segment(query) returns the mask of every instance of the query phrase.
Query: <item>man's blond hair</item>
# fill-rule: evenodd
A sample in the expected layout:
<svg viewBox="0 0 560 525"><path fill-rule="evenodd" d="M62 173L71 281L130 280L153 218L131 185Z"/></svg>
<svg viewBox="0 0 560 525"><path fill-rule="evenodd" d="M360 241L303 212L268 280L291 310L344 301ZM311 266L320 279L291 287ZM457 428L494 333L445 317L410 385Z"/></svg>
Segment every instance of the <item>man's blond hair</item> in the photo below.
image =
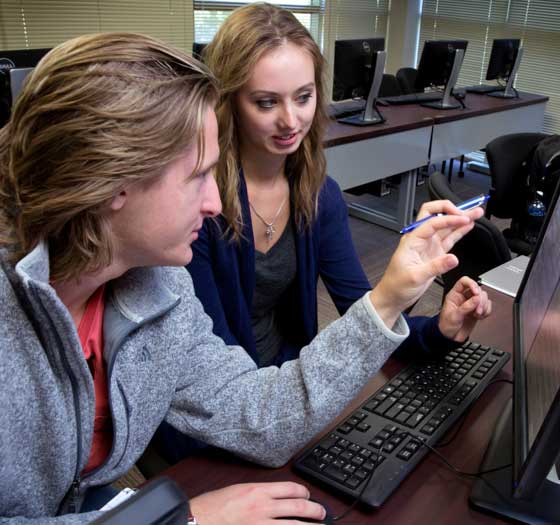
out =
<svg viewBox="0 0 560 525"><path fill-rule="evenodd" d="M198 148L199 163L203 155L203 127L205 111L216 102L217 90L214 78L204 66L184 53L150 37L127 33L106 33L79 37L61 44L47 54L29 76L22 92L15 103L10 120L0 131L0 245L9 249L14 260L18 260L41 241L49 243L52 280L67 279L102 268L111 262L113 250L107 217L108 204L128 182L154 180L189 147Z"/></svg>

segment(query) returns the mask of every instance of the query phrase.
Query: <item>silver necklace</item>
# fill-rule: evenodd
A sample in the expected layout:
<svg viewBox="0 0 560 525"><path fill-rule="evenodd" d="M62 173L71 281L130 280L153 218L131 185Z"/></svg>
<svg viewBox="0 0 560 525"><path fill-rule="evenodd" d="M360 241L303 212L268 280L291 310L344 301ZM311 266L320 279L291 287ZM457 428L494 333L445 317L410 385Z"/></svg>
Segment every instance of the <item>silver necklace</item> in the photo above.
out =
<svg viewBox="0 0 560 525"><path fill-rule="evenodd" d="M268 222L258 213L251 202L249 202L250 207L255 214L262 222L266 227L265 234L268 243L270 243L275 232L274 224L281 212L286 201L286 197L285 196L272 221Z"/></svg>

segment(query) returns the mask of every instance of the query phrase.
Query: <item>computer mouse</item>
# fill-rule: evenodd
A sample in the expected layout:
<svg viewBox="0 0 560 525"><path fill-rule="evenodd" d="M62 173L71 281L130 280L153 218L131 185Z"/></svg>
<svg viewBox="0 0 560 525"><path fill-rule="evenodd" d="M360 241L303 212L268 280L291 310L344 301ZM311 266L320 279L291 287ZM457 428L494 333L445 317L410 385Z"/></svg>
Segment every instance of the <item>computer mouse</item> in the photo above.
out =
<svg viewBox="0 0 560 525"><path fill-rule="evenodd" d="M311 523L327 525L334 525L334 516L331 511L328 505L311 497L309 500L319 504L325 509L326 513L325 517L321 520L310 519L310 518L297 517L281 518L286 519L296 520L305 523Z"/></svg>

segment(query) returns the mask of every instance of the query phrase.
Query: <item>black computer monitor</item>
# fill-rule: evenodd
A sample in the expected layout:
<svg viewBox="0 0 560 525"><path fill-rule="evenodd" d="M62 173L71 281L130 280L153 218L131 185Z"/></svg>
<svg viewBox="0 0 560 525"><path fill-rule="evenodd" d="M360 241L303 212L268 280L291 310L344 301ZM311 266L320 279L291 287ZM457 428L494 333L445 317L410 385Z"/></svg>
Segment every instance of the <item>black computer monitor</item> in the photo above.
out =
<svg viewBox="0 0 560 525"><path fill-rule="evenodd" d="M484 476L485 481L478 481L472 491L470 501L474 507L527 524L560 523L560 484L558 459L560 452L560 219L559 187L557 188L539 238L514 303L514 389L513 402L503 414L497 426L481 467L483 471L501 467L506 467Z"/></svg>
<svg viewBox="0 0 560 525"><path fill-rule="evenodd" d="M375 53L384 50L385 43L384 38L366 38L362 39L342 40L335 41L334 65L333 101L356 98L367 98L373 78Z"/></svg>
<svg viewBox="0 0 560 525"><path fill-rule="evenodd" d="M10 115L12 100L10 86L10 76L9 72L11 69L30 68L34 68L42 58L50 49L46 48L40 49L30 49L18 50L0 51L0 127L4 126L8 120Z"/></svg>
<svg viewBox="0 0 560 525"><path fill-rule="evenodd" d="M192 53L193 57L201 61L202 61L202 55L204 50L207 45L207 43L201 43L193 42L192 49Z"/></svg>
<svg viewBox="0 0 560 525"><path fill-rule="evenodd" d="M418 71L414 86L416 91L421 91L427 88L440 88L446 86L450 78L454 63L456 50L461 50L465 53L469 41L463 40L434 40L430 41L425 41L420 61L419 60Z"/></svg>
<svg viewBox="0 0 560 525"><path fill-rule="evenodd" d="M486 76L486 80L497 80L495 79L507 80L512 72L517 56L520 44L520 39L494 39Z"/></svg>

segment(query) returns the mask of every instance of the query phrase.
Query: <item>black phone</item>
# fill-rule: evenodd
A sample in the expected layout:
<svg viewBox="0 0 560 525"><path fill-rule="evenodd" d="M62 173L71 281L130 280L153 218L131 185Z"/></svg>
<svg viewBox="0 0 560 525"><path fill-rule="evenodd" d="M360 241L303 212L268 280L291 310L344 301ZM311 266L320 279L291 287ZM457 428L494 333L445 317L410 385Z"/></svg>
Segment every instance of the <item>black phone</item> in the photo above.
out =
<svg viewBox="0 0 560 525"><path fill-rule="evenodd" d="M91 525L120 525L124 524L145 525L185 525L189 512L189 506L187 497L174 481L168 478L162 477L151 482L140 489L133 495L116 507L103 513L100 517L93 521Z"/></svg>

